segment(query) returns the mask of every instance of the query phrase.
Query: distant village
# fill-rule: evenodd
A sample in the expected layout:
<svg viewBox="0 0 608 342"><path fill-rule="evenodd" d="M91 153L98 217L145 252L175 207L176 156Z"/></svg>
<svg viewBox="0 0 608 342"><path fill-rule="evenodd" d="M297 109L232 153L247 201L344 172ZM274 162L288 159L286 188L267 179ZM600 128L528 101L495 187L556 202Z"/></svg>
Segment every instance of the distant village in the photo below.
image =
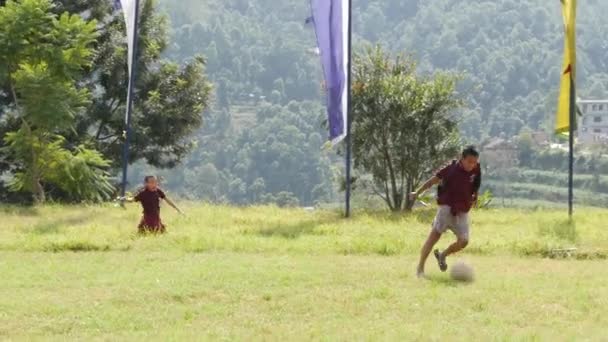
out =
<svg viewBox="0 0 608 342"><path fill-rule="evenodd" d="M588 148L602 146L608 146L608 100L578 100L579 116L576 135L576 143L579 147ZM484 159L493 165L507 168L517 165L518 147L517 137L506 137L504 134L499 137L491 138L481 144L484 152ZM557 143L552 135L544 131L534 131L529 134L534 149L560 149L564 151L568 150L567 143Z"/></svg>

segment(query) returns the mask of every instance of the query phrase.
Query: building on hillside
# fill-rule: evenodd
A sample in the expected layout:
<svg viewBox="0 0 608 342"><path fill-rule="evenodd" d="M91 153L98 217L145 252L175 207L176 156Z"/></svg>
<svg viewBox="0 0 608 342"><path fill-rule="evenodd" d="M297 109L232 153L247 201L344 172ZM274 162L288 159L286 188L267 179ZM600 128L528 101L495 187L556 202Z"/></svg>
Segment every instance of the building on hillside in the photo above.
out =
<svg viewBox="0 0 608 342"><path fill-rule="evenodd" d="M500 170L511 168L517 166L518 162L518 150L516 144L504 138L494 138L482 147L482 163L485 169Z"/></svg>
<svg viewBox="0 0 608 342"><path fill-rule="evenodd" d="M582 117L578 129L578 142L582 144L604 144L608 143L608 100L578 100L577 103L582 113Z"/></svg>
<svg viewBox="0 0 608 342"><path fill-rule="evenodd" d="M535 131L531 133L531 137L534 144L538 147L545 147L549 145L550 143L550 138L548 134L546 132L542 131Z"/></svg>

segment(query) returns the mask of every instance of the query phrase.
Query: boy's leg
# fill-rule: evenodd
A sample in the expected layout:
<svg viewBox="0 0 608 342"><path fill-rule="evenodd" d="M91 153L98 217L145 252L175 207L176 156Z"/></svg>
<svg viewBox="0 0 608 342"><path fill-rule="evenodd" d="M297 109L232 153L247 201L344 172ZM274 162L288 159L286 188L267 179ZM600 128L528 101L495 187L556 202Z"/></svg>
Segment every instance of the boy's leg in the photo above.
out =
<svg viewBox="0 0 608 342"><path fill-rule="evenodd" d="M427 239L421 250L420 254L420 258L417 270L417 276L424 276L424 267L427 259L430 253L435 245L439 240L442 234L433 229L432 228Z"/></svg>
<svg viewBox="0 0 608 342"><path fill-rule="evenodd" d="M456 241L447 248L442 254L443 258L445 258L450 255L458 252L465 248L468 244L468 239L463 239L465 238L458 237Z"/></svg>
<svg viewBox="0 0 608 342"><path fill-rule="evenodd" d="M444 259L448 256L455 253L459 252L467 246L469 242L469 220L468 213L463 213L456 218L455 223L453 230L457 237L457 241L450 245L441 255Z"/></svg>
<svg viewBox="0 0 608 342"><path fill-rule="evenodd" d="M417 271L417 276L422 276L424 273L424 267L427 259L434 246L438 241L443 233L447 230L447 228L450 224L450 207L442 205L438 208L436 216L433 222L431 231L426 241L421 250L420 259Z"/></svg>

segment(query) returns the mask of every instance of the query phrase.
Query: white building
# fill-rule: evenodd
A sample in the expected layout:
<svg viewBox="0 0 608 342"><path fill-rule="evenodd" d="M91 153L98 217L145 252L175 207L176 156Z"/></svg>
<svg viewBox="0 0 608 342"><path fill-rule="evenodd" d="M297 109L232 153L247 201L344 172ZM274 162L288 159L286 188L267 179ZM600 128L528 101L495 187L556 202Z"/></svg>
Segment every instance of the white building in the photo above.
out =
<svg viewBox="0 0 608 342"><path fill-rule="evenodd" d="M578 141L583 144L608 143L608 100L578 100L577 102L582 114L582 118L579 122L578 133Z"/></svg>

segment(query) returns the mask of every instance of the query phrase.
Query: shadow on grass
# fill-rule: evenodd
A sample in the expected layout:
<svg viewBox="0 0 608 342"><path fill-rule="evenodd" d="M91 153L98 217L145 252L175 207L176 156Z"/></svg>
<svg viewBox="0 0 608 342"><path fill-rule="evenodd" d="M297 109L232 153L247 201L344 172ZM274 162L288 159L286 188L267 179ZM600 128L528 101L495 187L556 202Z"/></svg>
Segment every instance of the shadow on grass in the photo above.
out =
<svg viewBox="0 0 608 342"><path fill-rule="evenodd" d="M255 231L245 232L250 234L252 233L260 235L264 237L280 237L288 239L295 239L303 235L308 235L312 234L318 226L340 222L343 218L339 215L333 213L331 216L327 216L304 220L296 223L284 223L278 222L273 225L265 226L263 222L259 224L265 228Z"/></svg>
<svg viewBox="0 0 608 342"><path fill-rule="evenodd" d="M366 215L375 219L381 220L385 220L393 222L398 222L403 220L408 217L410 213L404 212L393 212L386 210L363 210L357 213L362 213Z"/></svg>
<svg viewBox="0 0 608 342"><path fill-rule="evenodd" d="M364 211L365 214L374 218L377 218L381 220L388 220L393 222L397 222L413 217L420 222L427 222L431 223L435 217L437 208L429 207L427 208L421 208L413 210L409 212L401 212L379 211Z"/></svg>
<svg viewBox="0 0 608 342"><path fill-rule="evenodd" d="M468 282L458 281L453 279L447 275L444 275L434 274L432 275L427 275L426 278L427 280L432 282L436 284L448 287L453 287L470 285L473 282Z"/></svg>
<svg viewBox="0 0 608 342"><path fill-rule="evenodd" d="M32 206L14 206L8 205L10 206L4 206L0 207L0 212L1 214L21 216L27 217L31 217L38 216L39 212L36 207Z"/></svg>
<svg viewBox="0 0 608 342"><path fill-rule="evenodd" d="M329 215L325 215L321 217L317 217L293 223L287 223L277 222L271 225L261 220L258 224L262 227L260 230L246 231L245 234L257 234L266 237L273 237L277 236L290 239L294 239L304 235L313 234L318 226L323 225L345 222L341 212L336 212ZM356 215L363 214L381 220L388 220L392 222L399 222L404 221L413 216L419 221L431 223L435 215L435 208L416 209L411 212L399 212L393 213L386 211L359 211Z"/></svg>
<svg viewBox="0 0 608 342"><path fill-rule="evenodd" d="M85 241L69 241L65 242L55 242L44 246L43 250L46 252L51 252L56 253L69 251L74 252L97 252L102 251L106 252L111 250L110 245L104 244L100 245L92 243Z"/></svg>
<svg viewBox="0 0 608 342"><path fill-rule="evenodd" d="M31 232L38 235L51 234L57 233L61 228L63 228L84 223L91 218L88 214L82 214L77 216L57 219L52 219L48 221L37 224L32 227Z"/></svg>
<svg viewBox="0 0 608 342"><path fill-rule="evenodd" d="M375 219L382 220L387 220L393 222L397 222L404 221L411 218L414 218L418 221L424 223L431 223L435 217L436 213L436 207L426 207L424 208L417 208L411 211L405 211L393 212L386 210L357 210L356 214L363 214Z"/></svg>

